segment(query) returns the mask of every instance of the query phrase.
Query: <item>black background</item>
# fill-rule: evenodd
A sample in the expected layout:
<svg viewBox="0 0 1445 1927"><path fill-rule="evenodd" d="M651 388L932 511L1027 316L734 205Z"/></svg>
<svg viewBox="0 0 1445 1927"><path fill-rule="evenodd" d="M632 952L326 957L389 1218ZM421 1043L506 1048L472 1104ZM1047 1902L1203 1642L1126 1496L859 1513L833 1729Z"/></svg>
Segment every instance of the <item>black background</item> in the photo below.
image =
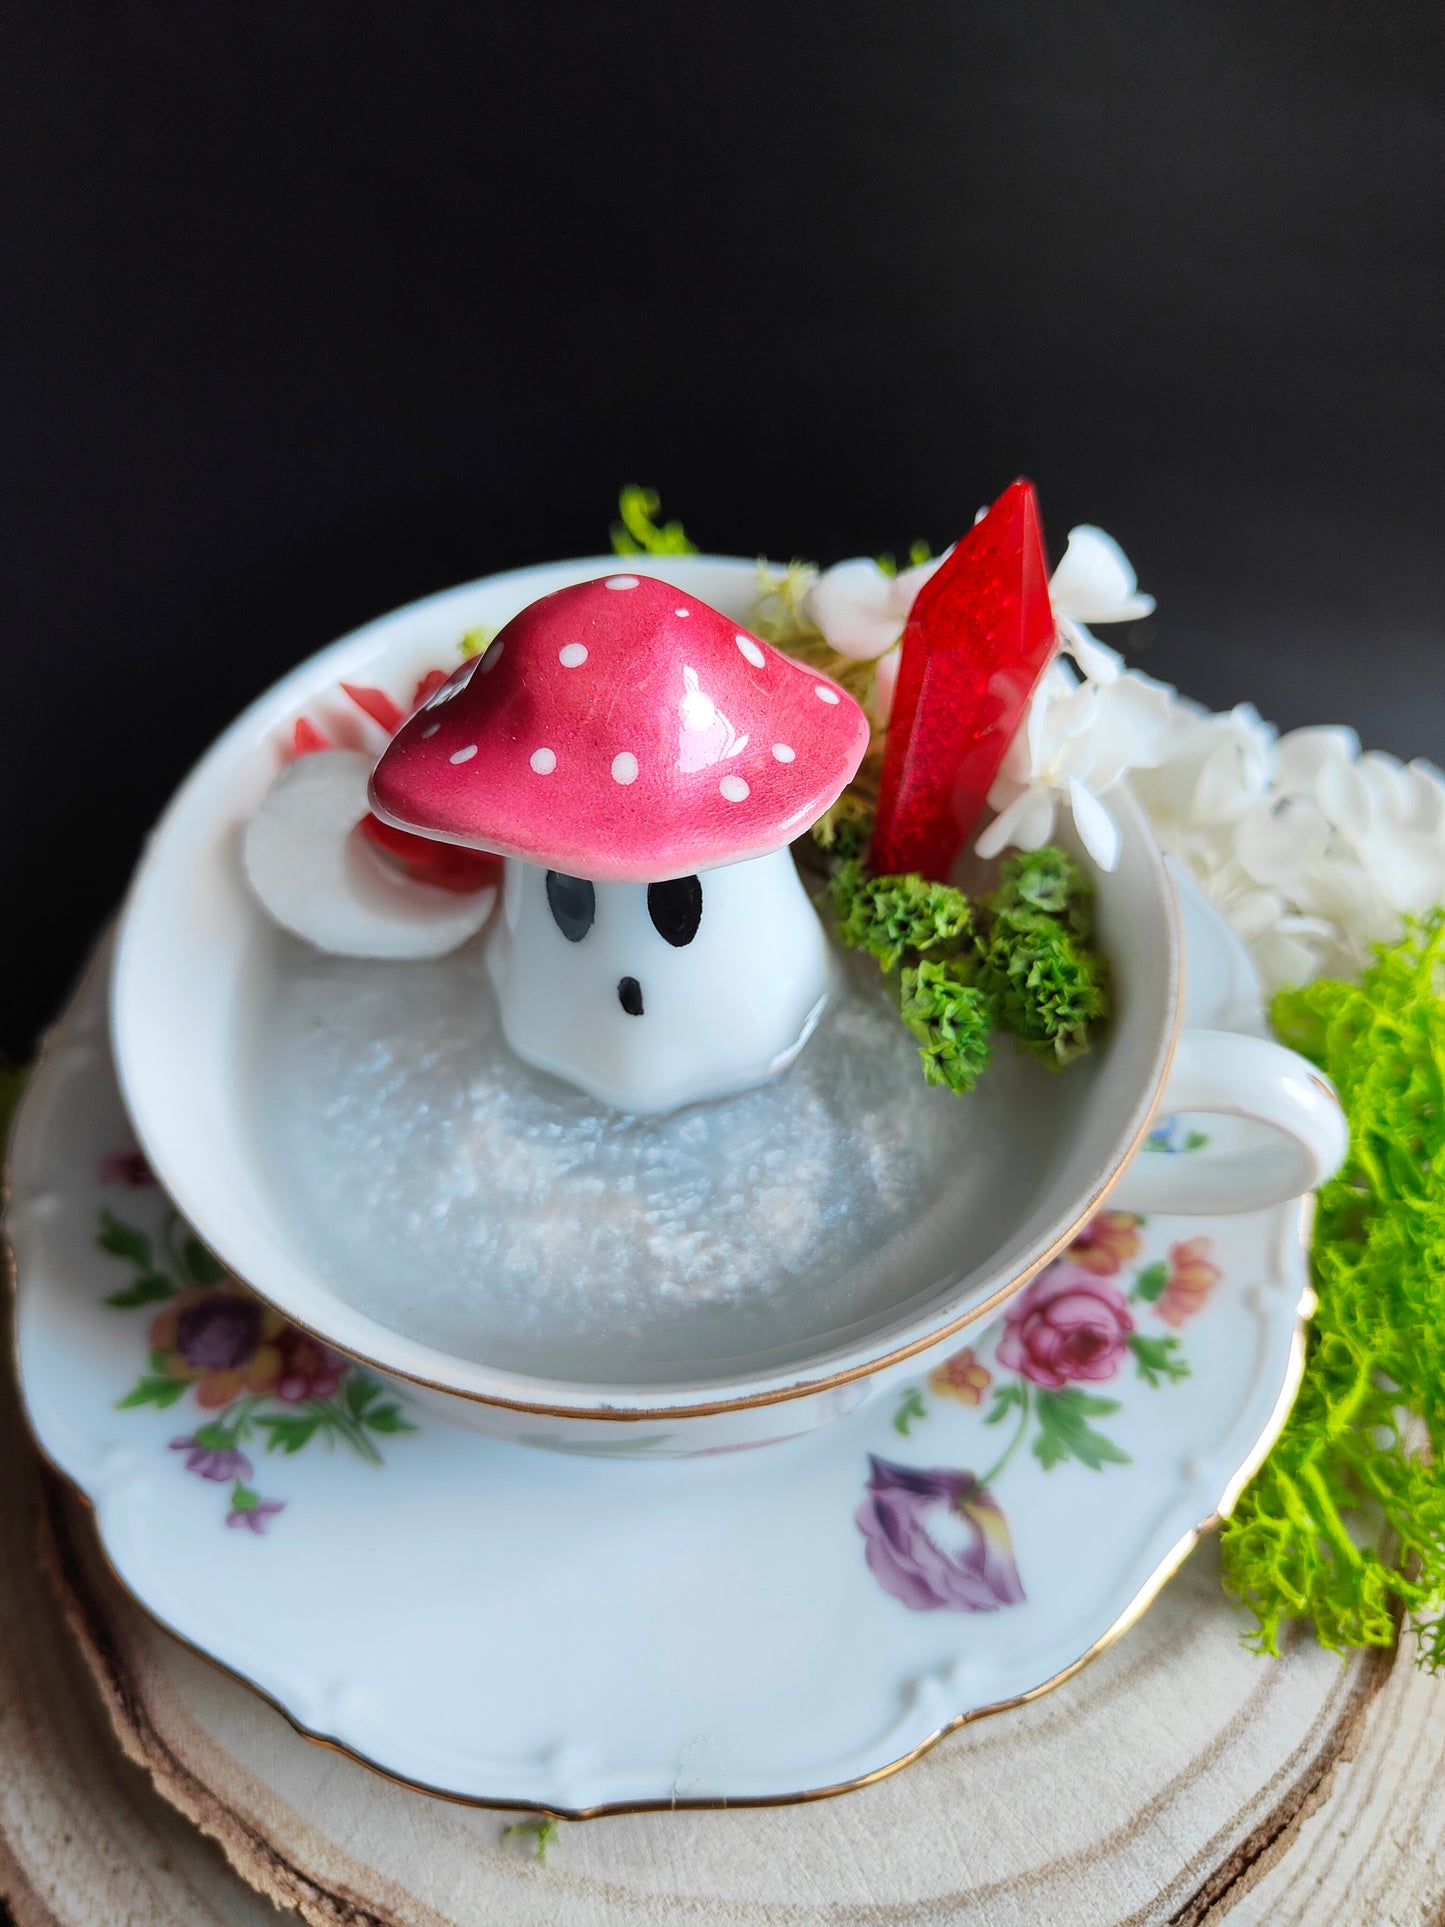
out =
<svg viewBox="0 0 1445 1927"><path fill-rule="evenodd" d="M1137 661L1216 706L1247 698L1283 724L1350 719L1372 745L1445 760L1445 379L1441 358L1445 7L1420 3L869 4L621 8L604 4L301 0L171 5L45 3L7 9L0 31L4 224L3 449L3 1044L22 1055L120 892L144 831L189 763L238 707L302 654L394 603L485 571L602 547L620 482L651 482L706 549L836 557L954 536L1017 471L1036 478L1056 550L1072 521L1096 520L1122 539L1162 610L1130 640Z"/></svg>

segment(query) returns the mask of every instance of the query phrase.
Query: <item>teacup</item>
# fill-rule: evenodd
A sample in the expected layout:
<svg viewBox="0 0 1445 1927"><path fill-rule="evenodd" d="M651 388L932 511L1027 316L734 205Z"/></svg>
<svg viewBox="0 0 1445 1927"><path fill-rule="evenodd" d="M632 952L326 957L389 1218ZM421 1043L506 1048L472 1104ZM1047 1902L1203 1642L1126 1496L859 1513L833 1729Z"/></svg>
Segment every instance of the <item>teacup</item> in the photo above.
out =
<svg viewBox="0 0 1445 1927"><path fill-rule="evenodd" d="M1344 1122L1330 1086L1299 1057L1261 1036L1182 1029L1182 956L1175 892L1144 818L1127 794L1112 798L1123 836L1117 870L1095 874L1100 941L1111 961L1116 1011L1101 1046L1062 1076L1001 1059L967 1103L977 1109L967 1160L880 1260L875 1282L841 1312L825 1293L795 1295L775 1321L699 1322L696 1347L648 1352L645 1334L623 1370L616 1352L569 1351L564 1332L543 1352L510 1339L470 1357L396 1328L352 1302L346 1273L300 1229L277 1191L271 1119L249 1080L271 993L299 953L263 916L243 881L236 842L274 775L297 717L330 722L341 682L405 690L425 671L451 661L464 631L497 627L532 599L616 566L600 557L499 575L419 602L369 625L307 661L250 707L212 747L176 795L149 842L123 913L112 980L112 1025L120 1083L143 1149L180 1210L226 1266L292 1320L339 1350L402 1382L448 1417L512 1440L566 1451L684 1456L741 1448L794 1436L851 1410L993 1309L1067 1247L1105 1198L1128 1210L1189 1213L1250 1210L1295 1196L1321 1182L1344 1154ZM648 558L647 570L742 620L754 594L754 565L722 557ZM1253 1121L1247 1150L1207 1144L1184 1157L1136 1156L1158 1113L1225 1114Z"/></svg>

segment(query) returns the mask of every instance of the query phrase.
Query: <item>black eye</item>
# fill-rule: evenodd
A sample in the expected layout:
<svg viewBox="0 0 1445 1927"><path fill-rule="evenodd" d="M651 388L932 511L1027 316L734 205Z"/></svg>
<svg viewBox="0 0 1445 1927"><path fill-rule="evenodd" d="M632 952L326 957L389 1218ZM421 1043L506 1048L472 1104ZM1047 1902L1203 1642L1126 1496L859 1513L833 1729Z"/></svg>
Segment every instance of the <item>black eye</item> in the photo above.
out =
<svg viewBox="0 0 1445 1927"><path fill-rule="evenodd" d="M650 885L647 894L648 911L654 926L667 943L675 947L684 947L692 941L698 931L703 905L702 887L698 875L689 876Z"/></svg>
<svg viewBox="0 0 1445 1927"><path fill-rule="evenodd" d="M591 929L595 916L595 890L592 882L549 870L546 876L546 891L550 909L556 925L567 940L573 943L581 942Z"/></svg>

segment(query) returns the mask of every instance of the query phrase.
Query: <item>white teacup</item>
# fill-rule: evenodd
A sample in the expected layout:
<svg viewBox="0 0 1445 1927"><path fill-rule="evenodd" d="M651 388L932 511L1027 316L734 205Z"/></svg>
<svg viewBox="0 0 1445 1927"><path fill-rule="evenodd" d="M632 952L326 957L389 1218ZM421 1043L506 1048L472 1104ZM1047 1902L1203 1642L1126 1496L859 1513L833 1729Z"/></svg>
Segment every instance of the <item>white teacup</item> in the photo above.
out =
<svg viewBox="0 0 1445 1927"><path fill-rule="evenodd" d="M1015 1063L1005 1048L971 1099L979 1120L965 1169L891 1251L885 1284L839 1319L825 1304L793 1303L777 1327L711 1325L695 1351L638 1358L625 1374L557 1343L547 1356L510 1342L468 1358L395 1329L350 1302L345 1274L290 1219L267 1169L267 1117L247 1082L268 989L295 953L259 910L242 879L236 839L277 771L282 746L299 714L328 725L343 681L403 691L425 670L452 661L460 635L479 624L495 628L536 597L615 566L599 557L496 576L422 601L373 623L307 661L250 707L213 746L176 795L150 841L123 913L112 982L112 1024L120 1084L145 1153L178 1207L227 1266L287 1316L334 1347L404 1381L449 1417L510 1439L568 1451L691 1455L789 1438L850 1410L999 1303L1061 1251L1106 1198L1128 1210L1187 1213L1252 1210L1313 1188L1337 1166L1346 1145L1343 1119L1330 1085L1298 1056L1262 1036L1182 1028L1182 956L1174 889L1143 817L1127 795L1112 798L1124 838L1119 868L1096 877L1100 940L1111 960L1116 1011L1100 1047L1062 1077ZM737 559L649 558L650 572L743 620L754 593L755 566ZM1252 1121L1237 1151L1213 1142L1182 1156L1136 1155L1157 1113L1223 1114Z"/></svg>

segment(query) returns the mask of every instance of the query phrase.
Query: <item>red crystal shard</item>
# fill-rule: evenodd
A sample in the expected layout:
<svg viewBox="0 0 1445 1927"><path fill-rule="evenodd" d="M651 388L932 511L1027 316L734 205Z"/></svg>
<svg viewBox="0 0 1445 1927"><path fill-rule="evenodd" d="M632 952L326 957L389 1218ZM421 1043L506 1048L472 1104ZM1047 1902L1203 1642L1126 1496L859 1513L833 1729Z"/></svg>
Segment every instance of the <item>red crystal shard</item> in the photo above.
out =
<svg viewBox="0 0 1445 1927"><path fill-rule="evenodd" d="M881 875L914 871L945 881L985 807L986 797L1039 679L1055 653L1056 641L1036 496L1031 483L1021 479L1012 484L965 536L917 596L906 627L882 773L871 856L872 868Z"/></svg>

